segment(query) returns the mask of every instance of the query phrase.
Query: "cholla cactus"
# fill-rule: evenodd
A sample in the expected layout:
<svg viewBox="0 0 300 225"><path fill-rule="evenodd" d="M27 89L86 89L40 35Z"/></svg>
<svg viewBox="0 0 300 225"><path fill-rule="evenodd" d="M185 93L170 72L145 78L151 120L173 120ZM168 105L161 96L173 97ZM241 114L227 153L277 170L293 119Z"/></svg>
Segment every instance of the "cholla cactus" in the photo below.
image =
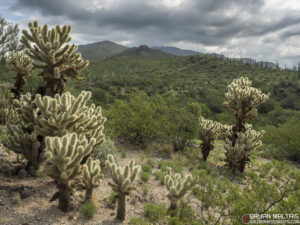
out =
<svg viewBox="0 0 300 225"><path fill-rule="evenodd" d="M169 192L168 194L168 198L170 201L170 205L168 211L171 213L175 210L177 209L180 198L181 200L187 192L191 188L195 185L197 180L196 178L191 176L192 175L187 176L184 180L179 173L173 174L172 173L171 168L167 168L167 172L165 176L165 184Z"/></svg>
<svg viewBox="0 0 300 225"><path fill-rule="evenodd" d="M40 116L36 117L34 121L35 129L40 135L45 136L62 136L69 133L75 132L79 134L83 134L89 139L94 138L97 140L96 145L99 145L104 142L104 136L103 131L106 118L102 116L101 106L96 107L93 103L89 108L87 105L88 100L91 98L91 92L82 91L80 95L76 98L68 92L61 95L56 94L54 99L48 96L41 97L41 95L36 95L35 103L40 111Z"/></svg>
<svg viewBox="0 0 300 225"><path fill-rule="evenodd" d="M113 183L109 183L113 190L114 191L118 193L118 202L117 219L124 220L125 220L126 214L126 196L129 195L130 191L136 188L132 186L132 184L135 180L139 171L138 165L137 167L132 159L128 165L126 165L124 169L117 166L114 159L112 155L108 155L108 159L105 164L109 169L112 176Z"/></svg>
<svg viewBox="0 0 300 225"><path fill-rule="evenodd" d="M27 161L26 168L32 167L37 170L39 169L40 165L44 160L44 156L43 145L39 138L39 134L34 131L34 119L37 115L37 111L36 107L32 104L31 95L30 93L26 94L27 95L22 95L20 100L15 99L13 102L17 115L19 119L19 123L10 122L6 124L7 128L8 138L6 142L5 141L5 146L14 151L15 153L23 155Z"/></svg>
<svg viewBox="0 0 300 225"><path fill-rule="evenodd" d="M246 120L252 119L256 117L257 113L257 107L268 99L271 93L264 94L259 90L251 86L251 81L246 77L242 77L234 80L228 87L228 91L225 95L228 101L224 103L227 107L233 110L235 115L236 123L232 128L231 132L225 129L228 129L224 126L223 129L226 133L225 135L223 132L223 138L227 138L227 145L230 140L232 148L227 147L226 150L231 151L226 154L229 167L235 172L236 168L241 172L243 172L245 168L246 164L249 160L249 152L243 145L248 137L247 144L254 140L258 141L257 138L261 138L264 132L259 132L258 131L259 135L253 131L249 131L245 137L241 133L247 132ZM233 152L237 153L236 158L232 162L234 156L232 154ZM236 152L238 151L245 151L244 153ZM236 161L239 157L238 164ZM238 143L239 146L234 146ZM242 138L243 136L243 140L238 140Z"/></svg>
<svg viewBox="0 0 300 225"><path fill-rule="evenodd" d="M256 107L257 107L268 99L271 93L264 94L258 89L251 87L252 82L246 77L242 77L234 80L228 87L228 91L225 95L227 101L223 104L230 109L234 110L235 119L237 120L237 124L233 128L233 132L245 132L245 124L247 119L254 119L257 115L257 111Z"/></svg>
<svg viewBox="0 0 300 225"><path fill-rule="evenodd" d="M243 172L246 165L246 163L250 161L249 157L252 150L253 150L260 145L262 144L261 139L264 133L264 131L263 130L259 132L256 131L251 129L253 125L247 124L246 125L246 129L247 129L244 133L238 132L236 133L238 137L236 140L235 146L232 146L232 142L227 138L226 139L225 149L226 151L225 156L226 154L226 161L234 173L237 169L242 172Z"/></svg>
<svg viewBox="0 0 300 225"><path fill-rule="evenodd" d="M89 142L83 135L79 136L75 133L71 133L73 134L68 134L62 137L46 137L45 141L46 147L46 155L48 163L45 168L46 173L53 179L57 182L57 186L59 190L58 194L59 202L59 207L62 211L67 212L70 208L70 203L72 192L71 182L78 176L82 175L82 167L80 164L84 156L88 155L91 151L96 142L96 141L93 137Z"/></svg>
<svg viewBox="0 0 300 225"><path fill-rule="evenodd" d="M43 161L44 145L41 137L54 136L60 137L73 132L84 135L88 140L95 138L96 142L95 146L104 142L104 136L103 132L105 119L102 115L100 106L96 107L93 105L89 107L85 105L91 96L91 93L84 91L76 98L69 93L64 93L61 97L57 94L54 99L48 96L42 97L38 94L33 101L31 94L22 95L20 100L15 100L13 104L17 107L22 123L15 125L11 124L7 124L9 137L7 144L8 147L17 153L23 154L28 161L30 166L34 166L36 170ZM40 142L39 148L36 150L37 142Z"/></svg>
<svg viewBox="0 0 300 225"><path fill-rule="evenodd" d="M211 120L207 120L202 117L200 117L199 120L199 139L202 140L202 144L200 146L203 156L203 160L206 161L210 151L214 149L213 143L215 141L219 134L221 125L217 122Z"/></svg>
<svg viewBox="0 0 300 225"><path fill-rule="evenodd" d="M93 202L94 200L93 192L94 188L98 187L100 183L100 180L102 177L100 173L101 171L100 165L100 161L98 160L93 160L90 156L85 164L83 166L83 172L84 170L83 176L83 180L85 187L86 191L85 202Z"/></svg>
<svg viewBox="0 0 300 225"><path fill-rule="evenodd" d="M88 61L82 59L80 53L75 53L78 48L76 45L69 45L65 43L72 41L69 35L72 26L64 26L60 27L58 24L54 29L48 30L48 25L40 26L36 20L32 23L29 23L30 34L25 30L22 31L23 35L21 39L22 44L26 47L26 54L34 60L33 66L38 69L42 69L41 75L46 82L46 84L37 88L37 92L43 96L45 95L53 97L57 93L62 94L66 87L65 85L67 77L73 78L80 82L85 80L78 73L88 65Z"/></svg>
<svg viewBox="0 0 300 225"><path fill-rule="evenodd" d="M14 93L14 97L18 99L20 98L20 95L23 91L23 89L26 84L25 76L29 75L32 70L33 66L33 60L28 56L22 52L10 52L5 58L7 63L12 71L16 72L18 74L13 78L16 80L14 86L11 90L12 93Z"/></svg>

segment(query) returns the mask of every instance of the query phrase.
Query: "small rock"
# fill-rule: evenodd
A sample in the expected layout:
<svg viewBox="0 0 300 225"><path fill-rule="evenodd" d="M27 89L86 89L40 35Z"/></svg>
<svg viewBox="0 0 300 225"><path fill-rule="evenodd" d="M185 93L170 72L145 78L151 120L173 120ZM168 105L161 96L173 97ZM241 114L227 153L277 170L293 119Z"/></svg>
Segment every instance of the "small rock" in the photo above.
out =
<svg viewBox="0 0 300 225"><path fill-rule="evenodd" d="M17 175L19 179L22 179L26 177L27 175L27 171L25 169L21 169L18 173L18 175Z"/></svg>
<svg viewBox="0 0 300 225"><path fill-rule="evenodd" d="M109 215L111 216L115 216L116 214L117 213L113 212Z"/></svg>

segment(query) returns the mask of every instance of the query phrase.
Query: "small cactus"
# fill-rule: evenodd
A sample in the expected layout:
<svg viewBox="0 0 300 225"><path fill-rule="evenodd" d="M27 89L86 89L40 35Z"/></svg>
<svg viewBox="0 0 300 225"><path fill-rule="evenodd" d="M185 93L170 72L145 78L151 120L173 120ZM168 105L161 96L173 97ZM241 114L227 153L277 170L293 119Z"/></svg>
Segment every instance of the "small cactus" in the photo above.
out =
<svg viewBox="0 0 300 225"><path fill-rule="evenodd" d="M80 164L84 156L88 155L91 151L96 142L97 141L93 138L89 141L83 136L79 136L75 133L71 133L66 135L62 137L46 137L45 141L46 147L46 155L48 163L45 168L46 173L52 178L56 181L59 191L53 199L59 198L59 207L62 211L67 212L70 208L70 204L72 192L72 188L71 183L74 179L82 175L82 167Z"/></svg>
<svg viewBox="0 0 300 225"><path fill-rule="evenodd" d="M101 177L100 171L101 173L100 162L99 160L93 160L90 156L85 164L83 166L83 180L85 187L86 191L85 202L93 202L94 200L93 192L94 188L98 187L99 186Z"/></svg>
<svg viewBox="0 0 300 225"><path fill-rule="evenodd" d="M131 185L135 180L137 176L139 171L139 167L134 164L136 163L132 160L131 159L130 163L123 168L118 167L112 155L108 155L108 159L105 164L107 164L106 165L110 171L112 177L113 183L108 184L112 187L113 191L118 193L118 202L117 219L124 220L125 220L126 214L126 196L129 195L130 191L135 189L135 187Z"/></svg>
<svg viewBox="0 0 300 225"><path fill-rule="evenodd" d="M221 125L217 122L211 120L207 120L202 117L200 117L199 120L199 139L203 140L202 141L202 143L200 146L203 156L203 160L206 161L209 155L210 151L214 149L214 148L213 144L219 134Z"/></svg>
<svg viewBox="0 0 300 225"><path fill-rule="evenodd" d="M168 211L172 214L173 211L177 209L178 205L180 199L182 199L189 189L193 187L196 183L197 179L194 177L190 175L188 175L184 180L179 173L172 174L171 168L167 168L167 171L165 177L165 184L169 192L167 197L170 201L170 205Z"/></svg>

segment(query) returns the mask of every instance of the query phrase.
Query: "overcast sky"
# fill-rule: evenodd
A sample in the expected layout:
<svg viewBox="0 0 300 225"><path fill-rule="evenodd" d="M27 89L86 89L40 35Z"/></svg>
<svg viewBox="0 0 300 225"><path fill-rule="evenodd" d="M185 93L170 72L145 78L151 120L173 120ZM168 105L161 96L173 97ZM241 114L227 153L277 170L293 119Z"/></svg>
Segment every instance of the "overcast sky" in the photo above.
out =
<svg viewBox="0 0 300 225"><path fill-rule="evenodd" d="M41 25L46 23L51 26L58 24L65 24L72 25L71 37L73 38L72 42L79 44L85 44L99 41L108 40L130 47L145 44L149 46L172 46L208 53L221 53L229 57L249 57L254 59L274 62L278 60L281 66L286 65L290 67L300 62L300 0L81 0L0 0L0 12L6 19L18 23L21 29L27 29L28 22L38 20Z"/></svg>

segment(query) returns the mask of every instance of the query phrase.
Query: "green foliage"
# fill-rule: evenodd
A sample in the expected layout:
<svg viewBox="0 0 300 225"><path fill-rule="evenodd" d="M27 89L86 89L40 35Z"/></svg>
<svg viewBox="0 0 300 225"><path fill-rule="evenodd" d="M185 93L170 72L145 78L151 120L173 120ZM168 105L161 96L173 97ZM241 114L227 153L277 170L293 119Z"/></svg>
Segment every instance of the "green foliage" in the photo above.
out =
<svg viewBox="0 0 300 225"><path fill-rule="evenodd" d="M97 209L94 203L90 202L87 202L85 203L81 206L80 211L85 217L85 218L90 219L92 219L97 212Z"/></svg>
<svg viewBox="0 0 300 225"><path fill-rule="evenodd" d="M144 172L152 173L152 167L148 165L141 165L141 170Z"/></svg>
<svg viewBox="0 0 300 225"><path fill-rule="evenodd" d="M116 100L111 108L110 115L111 119L110 120L113 131L116 136L121 137L135 144L139 145L143 147L154 139L156 135L157 122L155 119L155 108L154 104L149 102L147 95L143 92L132 92L129 97L129 102L121 100Z"/></svg>
<svg viewBox="0 0 300 225"><path fill-rule="evenodd" d="M155 179L159 180L161 185L164 185L165 183L165 177L163 172L161 171L156 171L152 174L157 178Z"/></svg>
<svg viewBox="0 0 300 225"><path fill-rule="evenodd" d="M276 127L270 126L266 128L266 133L263 140L265 144L270 145L269 149L268 154L275 158L280 160L283 159L288 159L293 161L300 162L300 123L298 118L294 118L287 122Z"/></svg>
<svg viewBox="0 0 300 225"><path fill-rule="evenodd" d="M13 195L12 200L13 204L19 204L21 200L21 196L19 192L17 192Z"/></svg>
<svg viewBox="0 0 300 225"><path fill-rule="evenodd" d="M141 170L140 177L143 182L148 182L151 176L151 173L142 171Z"/></svg>
<svg viewBox="0 0 300 225"><path fill-rule="evenodd" d="M145 203L144 205L144 209L145 217L149 219L150 222L155 223L159 222L161 219L167 215L167 209L165 204L161 204Z"/></svg>
<svg viewBox="0 0 300 225"><path fill-rule="evenodd" d="M109 154L113 155L117 163L117 150L114 144L113 140L112 140L109 138L108 138L99 146L98 146L94 149L93 156L93 157L98 159L100 162L101 167L104 167L105 165L105 161L109 158L107 158Z"/></svg>
<svg viewBox="0 0 300 225"><path fill-rule="evenodd" d="M124 158L126 158L127 154L127 152L123 151L121 153L121 157Z"/></svg>
<svg viewBox="0 0 300 225"><path fill-rule="evenodd" d="M18 42L19 37L18 36L19 31L18 24L12 24L14 23L7 21L1 14L0 19L0 64L4 64L3 59L7 52L14 51L18 51L22 49L22 47Z"/></svg>
<svg viewBox="0 0 300 225"><path fill-rule="evenodd" d="M145 183L144 182L141 186L142 191L144 196L145 196L149 193L150 189L150 188L149 184Z"/></svg>
<svg viewBox="0 0 300 225"><path fill-rule="evenodd" d="M132 225L151 225L151 223L144 219L140 217L134 217L130 219L129 224Z"/></svg>

